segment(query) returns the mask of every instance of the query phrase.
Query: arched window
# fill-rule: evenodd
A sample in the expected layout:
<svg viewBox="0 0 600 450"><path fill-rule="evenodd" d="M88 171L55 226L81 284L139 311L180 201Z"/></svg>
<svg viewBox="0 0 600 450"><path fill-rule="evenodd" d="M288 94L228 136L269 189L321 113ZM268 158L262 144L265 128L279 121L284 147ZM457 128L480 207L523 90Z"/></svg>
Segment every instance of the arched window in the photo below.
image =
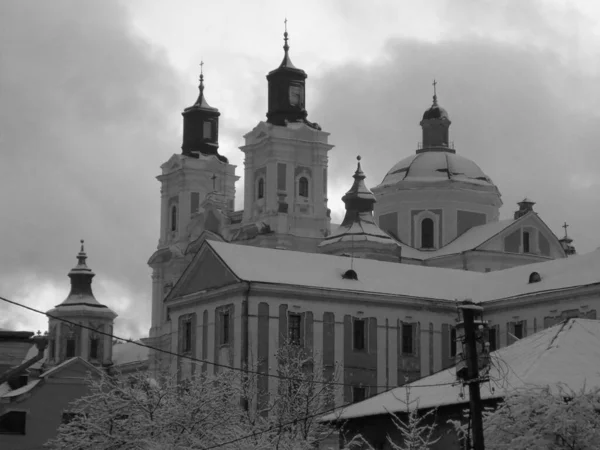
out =
<svg viewBox="0 0 600 450"><path fill-rule="evenodd" d="M257 198L260 199L264 198L264 178L260 178L258 182L257 191Z"/></svg>
<svg viewBox="0 0 600 450"><path fill-rule="evenodd" d="M421 248L434 248L434 221L430 218L424 218L421 223Z"/></svg>
<svg viewBox="0 0 600 450"><path fill-rule="evenodd" d="M177 208L174 204L171 209L171 231L176 231L177 229Z"/></svg>
<svg viewBox="0 0 600 450"><path fill-rule="evenodd" d="M298 182L298 188L299 196L304 197L308 197L308 179L305 177L301 177Z"/></svg>

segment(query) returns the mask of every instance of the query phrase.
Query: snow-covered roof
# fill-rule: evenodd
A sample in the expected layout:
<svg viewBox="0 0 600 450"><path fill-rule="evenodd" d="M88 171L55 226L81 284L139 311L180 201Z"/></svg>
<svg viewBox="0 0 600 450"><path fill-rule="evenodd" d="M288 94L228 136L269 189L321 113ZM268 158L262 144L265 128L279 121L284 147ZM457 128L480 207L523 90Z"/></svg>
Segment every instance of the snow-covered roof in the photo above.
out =
<svg viewBox="0 0 600 450"><path fill-rule="evenodd" d="M41 379L36 379L31 381L30 381L25 385L19 388L12 390L8 384L8 382L3 383L0 387L0 398L7 399L13 398L28 392L32 390L36 385L40 383Z"/></svg>
<svg viewBox="0 0 600 450"><path fill-rule="evenodd" d="M424 254L424 259L429 259L463 252L464 251L473 250L498 234L514 223L516 219L507 219L501 221L491 222L471 228L445 246L438 250L430 252L419 252Z"/></svg>
<svg viewBox="0 0 600 450"><path fill-rule="evenodd" d="M354 258L353 267L358 276L358 280L343 279L342 275L350 268L349 257L246 246L214 241L206 241L239 279L246 281L309 287L332 290L362 292L429 299L450 300L469 298L477 302L484 302L549 291L556 291L600 283L600 249L590 253L525 265L488 273L483 273L453 269L381 261L359 258ZM533 272L538 272L542 278L540 282L529 283L529 275Z"/></svg>
<svg viewBox="0 0 600 450"><path fill-rule="evenodd" d="M482 399L499 398L516 389L528 387L543 386L557 387L563 384L572 389L600 387L600 321L583 319L572 319L546 329L492 353L490 376L490 382L480 384ZM422 409L469 402L469 391L456 383L456 375L454 367L416 381L402 387L398 387L346 407L324 417L324 420L341 420L383 414L390 412L403 412L407 410L406 400L407 386L409 390L410 408Z"/></svg>
<svg viewBox="0 0 600 450"><path fill-rule="evenodd" d="M115 366L138 362L142 362L148 360L149 356L149 348L144 346L138 345L132 342L121 342L113 345L113 349L112 360ZM135 341L141 343L143 341Z"/></svg>
<svg viewBox="0 0 600 450"><path fill-rule="evenodd" d="M579 286L586 286L600 283L600 249L588 253L552 260L524 265L485 274L484 283L478 290L479 301L486 301L504 298L509 298L539 292L563 290ZM529 275L534 272L539 273L541 279L539 282L529 283Z"/></svg>
<svg viewBox="0 0 600 450"><path fill-rule="evenodd" d="M393 185L402 182L440 182L455 181L488 187L495 187L491 179L472 161L466 158L451 152L431 151L425 151L410 156L402 160L392 167L386 175L378 188L389 185Z"/></svg>
<svg viewBox="0 0 600 450"><path fill-rule="evenodd" d="M353 267L358 276L358 280L343 279L342 275L350 268L350 261L348 257L246 246L214 241L206 241L238 278L247 281L310 287L333 290L369 292L419 298L442 299L464 298L465 288L471 286L485 274L476 272L387 262L358 258L354 258Z"/></svg>

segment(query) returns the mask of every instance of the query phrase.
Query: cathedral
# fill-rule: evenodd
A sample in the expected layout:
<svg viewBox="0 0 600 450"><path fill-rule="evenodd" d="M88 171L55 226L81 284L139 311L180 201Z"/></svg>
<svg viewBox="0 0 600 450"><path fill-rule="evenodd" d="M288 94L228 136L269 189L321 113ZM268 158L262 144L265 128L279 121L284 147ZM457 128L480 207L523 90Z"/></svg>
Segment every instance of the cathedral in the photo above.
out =
<svg viewBox="0 0 600 450"><path fill-rule="evenodd" d="M450 137L450 114L439 104L435 87L432 103L421 116L422 139L417 149L407 149L406 157L390 168L380 184L368 183L359 156L354 174L348 174L348 190L343 197L345 215L341 224L332 224L328 202L328 152L333 148L322 125L309 121L305 96L307 73L292 63L286 30L281 64L267 74L268 103L266 117L244 136L244 209L235 211L236 169L219 151L219 110L208 103L202 74L197 101L183 110L183 141L180 153L174 154L162 165L158 180L161 186L160 236L158 246L148 263L152 269L152 316L149 343L179 356L158 352L151 355L151 368L166 367L184 379L199 371L213 373L211 362L238 367L256 364L260 373L276 373L275 350L286 337L320 357L326 370L341 365L340 379L345 385L338 394L340 402L357 401L381 391L452 366L456 352L456 301L468 298L484 304L484 319L489 322L491 348L498 348L570 317L595 318L600 301L600 252L577 256L569 236L558 238L534 210L534 201L522 199L511 218L500 220L501 195L498 188L476 163L460 155ZM274 379L265 377L262 381L271 390ZM210 362L196 364L184 356Z"/></svg>

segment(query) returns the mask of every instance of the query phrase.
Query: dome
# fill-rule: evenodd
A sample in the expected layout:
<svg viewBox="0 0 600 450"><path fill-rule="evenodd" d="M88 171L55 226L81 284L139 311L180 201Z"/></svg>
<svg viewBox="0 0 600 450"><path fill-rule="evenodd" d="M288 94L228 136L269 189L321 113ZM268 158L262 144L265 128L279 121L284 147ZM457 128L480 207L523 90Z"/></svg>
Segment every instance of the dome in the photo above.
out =
<svg viewBox="0 0 600 450"><path fill-rule="evenodd" d="M438 105L434 101L434 103L429 109L424 112L423 116L423 120L436 119L440 119L444 118L449 120L449 116L446 110Z"/></svg>
<svg viewBox="0 0 600 450"><path fill-rule="evenodd" d="M392 169L387 173L379 187L396 184L403 181L432 183L452 181L472 184L484 187L495 187L494 183L480 168L477 164L470 160L454 153L438 151L429 151L413 155L402 160L392 167Z"/></svg>

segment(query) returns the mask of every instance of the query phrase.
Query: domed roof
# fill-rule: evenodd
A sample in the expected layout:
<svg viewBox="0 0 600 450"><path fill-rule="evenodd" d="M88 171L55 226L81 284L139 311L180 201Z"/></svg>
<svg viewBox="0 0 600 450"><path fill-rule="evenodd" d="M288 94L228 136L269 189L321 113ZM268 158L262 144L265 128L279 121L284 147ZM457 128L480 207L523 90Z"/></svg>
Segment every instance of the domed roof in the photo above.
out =
<svg viewBox="0 0 600 450"><path fill-rule="evenodd" d="M434 101L434 104L428 109L424 112L423 116L423 120L436 119L440 119L444 118L449 120L449 116L446 110L438 105Z"/></svg>
<svg viewBox="0 0 600 450"><path fill-rule="evenodd" d="M402 160L392 167L392 169L387 173L379 187L395 184L402 181L421 182L432 182L430 183L453 181L467 183L487 187L496 187L491 179L481 170L479 166L472 161L466 158L450 152L436 151L428 151L413 155Z"/></svg>

